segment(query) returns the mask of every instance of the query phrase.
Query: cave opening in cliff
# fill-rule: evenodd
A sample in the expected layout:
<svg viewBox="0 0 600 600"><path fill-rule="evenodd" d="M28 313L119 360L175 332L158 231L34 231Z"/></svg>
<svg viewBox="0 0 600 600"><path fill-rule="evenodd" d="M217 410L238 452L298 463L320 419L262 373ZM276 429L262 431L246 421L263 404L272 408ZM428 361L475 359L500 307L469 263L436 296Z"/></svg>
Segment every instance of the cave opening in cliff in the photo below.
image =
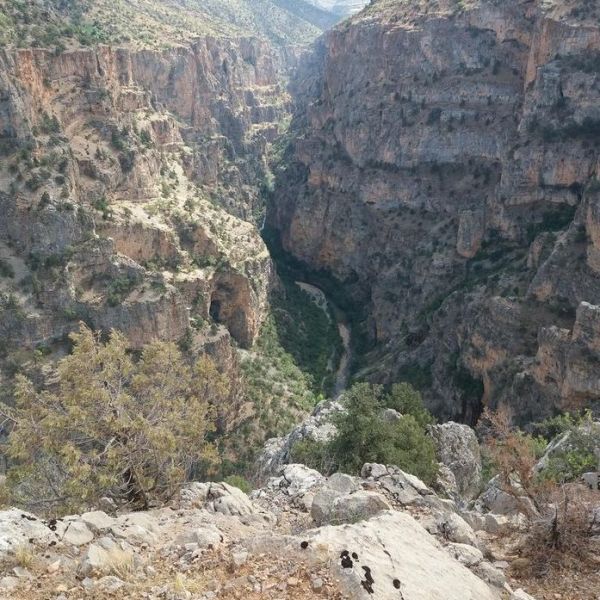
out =
<svg viewBox="0 0 600 600"><path fill-rule="evenodd" d="M212 298L209 310L210 317L216 322L219 323L221 322L221 304L220 300Z"/></svg>
<svg viewBox="0 0 600 600"><path fill-rule="evenodd" d="M459 393L460 403L461 407L459 421L473 427L477 424L484 410L483 398L484 392L484 386L483 382L480 378L473 376L464 366L458 368L453 378L453 382Z"/></svg>
<svg viewBox="0 0 600 600"><path fill-rule="evenodd" d="M461 422L470 426L471 427L475 427L484 411L484 405L481 398L467 397L463 397L461 410L460 421Z"/></svg>

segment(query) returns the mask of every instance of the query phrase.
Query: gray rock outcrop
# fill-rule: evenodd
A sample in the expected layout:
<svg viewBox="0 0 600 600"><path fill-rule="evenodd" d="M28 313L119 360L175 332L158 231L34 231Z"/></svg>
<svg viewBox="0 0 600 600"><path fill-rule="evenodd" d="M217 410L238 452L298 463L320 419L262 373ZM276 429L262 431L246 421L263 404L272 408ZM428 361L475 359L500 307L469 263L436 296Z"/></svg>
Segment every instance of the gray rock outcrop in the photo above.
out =
<svg viewBox="0 0 600 600"><path fill-rule="evenodd" d="M434 425L429 428L429 432L435 444L437 459L453 473L459 495L466 500L470 500L474 498L480 493L482 485L482 468L480 448L477 438L473 429L466 425L452 422L448 422L438 425Z"/></svg>

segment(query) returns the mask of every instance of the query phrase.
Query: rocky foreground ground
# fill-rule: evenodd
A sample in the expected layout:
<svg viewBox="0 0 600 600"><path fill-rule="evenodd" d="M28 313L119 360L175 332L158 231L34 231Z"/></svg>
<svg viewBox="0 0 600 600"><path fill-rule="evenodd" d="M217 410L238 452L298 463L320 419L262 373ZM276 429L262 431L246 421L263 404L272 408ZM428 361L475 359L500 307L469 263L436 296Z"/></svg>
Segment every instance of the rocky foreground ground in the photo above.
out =
<svg viewBox="0 0 600 600"><path fill-rule="evenodd" d="M338 473L328 478L300 464L282 466L281 473L249 496L225 483L194 483L187 485L169 507L143 512L112 514L108 508L58 520L44 520L14 508L0 512L0 558L2 562L0 598L18 600L99 598L194 599L239 598L252 599L365 598L419 600L524 600L532 598L510 578L511 545L519 534L519 517L459 509L456 502L440 497L418 479L393 467L367 463L358 478Z"/></svg>
<svg viewBox="0 0 600 600"><path fill-rule="evenodd" d="M597 568L585 569L554 570L534 579L533 557L523 554L523 541L532 524L522 512L525 499L506 493L496 477L484 485L479 444L471 427L451 422L431 427L439 463L439 475L433 489L395 466L364 464L359 477L338 473L326 477L302 464L289 464L289 446L298 440L327 438L331 432L330 415L343 408L336 402L319 405L313 415L283 439L273 440L265 447L260 467L263 484L249 495L225 483L189 483L167 507L141 512L122 512L104 499L95 511L58 519L43 519L16 508L0 511L0 599L29 600L129 599L204 600L226 598L300 600L309 598L423 600L600 600L600 575ZM590 534L600 550L600 493L576 483L582 494L591 494Z"/></svg>

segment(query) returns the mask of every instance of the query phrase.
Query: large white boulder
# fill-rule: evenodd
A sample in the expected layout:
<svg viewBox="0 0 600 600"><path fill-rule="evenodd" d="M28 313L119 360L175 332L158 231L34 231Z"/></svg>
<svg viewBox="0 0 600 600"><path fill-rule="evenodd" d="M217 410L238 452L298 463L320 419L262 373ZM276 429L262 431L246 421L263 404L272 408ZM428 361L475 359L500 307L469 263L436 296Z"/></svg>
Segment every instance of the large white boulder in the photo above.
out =
<svg viewBox="0 0 600 600"><path fill-rule="evenodd" d="M293 497L302 496L309 490L319 484L323 483L325 479L318 471L309 468L304 465L298 464L290 464L283 467L282 479L279 483L280 487L285 487L289 495Z"/></svg>
<svg viewBox="0 0 600 600"><path fill-rule="evenodd" d="M88 544L94 539L94 535L92 532L84 522L80 520L74 520L66 523L64 531L62 534L61 538L63 542L75 546L82 546Z"/></svg>
<svg viewBox="0 0 600 600"><path fill-rule="evenodd" d="M411 516L402 512L388 511L367 521L349 525L323 527L305 534L301 552L310 560L329 560L334 577L339 581L343 591L349 599L408 600L500 600L500 593L493 590L447 551Z"/></svg>
<svg viewBox="0 0 600 600"><path fill-rule="evenodd" d="M199 482L194 482L185 486L180 492L180 502L181 508L203 508L212 513L218 513L229 516L238 516L257 515L265 512L254 504L246 494L238 488L225 483Z"/></svg>
<svg viewBox="0 0 600 600"><path fill-rule="evenodd" d="M55 526L50 526L41 519L29 513L15 508L12 508L4 511L0 511L0 559L14 552L19 547L30 543L46 545L53 541L58 541L58 536L54 530Z"/></svg>
<svg viewBox="0 0 600 600"><path fill-rule="evenodd" d="M104 533L110 530L110 529L115 523L115 519L106 514L104 511L96 510L98 511L93 511L82 514L80 518L94 533Z"/></svg>

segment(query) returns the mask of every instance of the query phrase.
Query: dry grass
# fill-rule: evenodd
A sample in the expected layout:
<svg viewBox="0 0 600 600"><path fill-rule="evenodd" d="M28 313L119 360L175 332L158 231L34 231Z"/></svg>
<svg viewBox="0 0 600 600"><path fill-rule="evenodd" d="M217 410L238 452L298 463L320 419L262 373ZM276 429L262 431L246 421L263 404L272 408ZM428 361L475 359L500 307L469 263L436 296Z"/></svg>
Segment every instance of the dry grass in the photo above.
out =
<svg viewBox="0 0 600 600"><path fill-rule="evenodd" d="M558 569L550 573L545 578L524 578L518 579L518 586L522 587L537 600L598 600L600 592L600 568L579 569L575 571L570 569Z"/></svg>
<svg viewBox="0 0 600 600"><path fill-rule="evenodd" d="M114 548L108 551L109 557L109 565L108 574L116 576L123 580L129 580L134 570L134 557L132 553L123 550L119 548Z"/></svg>
<svg viewBox="0 0 600 600"><path fill-rule="evenodd" d="M36 558L33 550L28 544L24 544L17 547L14 554L14 561L16 565L23 568L30 569L34 566Z"/></svg>
<svg viewBox="0 0 600 600"><path fill-rule="evenodd" d="M178 562L156 556L146 556L147 563L152 565L157 573L147 577L143 575L143 568L128 574L126 587L121 589L117 595L94 590L92 596L96 600L108 600L117 597L132 600L143 600L151 589L163 589L175 595L189 592L195 597L209 590L219 591L217 597L225 599L242 598L246 600L314 600L317 596L333 600L343 600L336 581L332 579L326 566L314 567L289 559L262 555L254 556L242 567L232 569L227 551L214 550L207 553L184 572ZM66 595L70 599L83 597L83 593L72 573L44 574L39 575L27 590L27 581L11 594L11 600L45 600L55 597L54 592L60 586L72 591ZM312 581L316 576L323 581L323 587L315 592Z"/></svg>
<svg viewBox="0 0 600 600"><path fill-rule="evenodd" d="M553 572L559 572L565 569L575 572L586 572L590 569L598 568L598 545L593 536L593 524L591 518L593 509L600 501L600 493L592 491L586 487L578 484L566 484L561 486L557 485L551 490L550 495L545 501L539 515L531 519L531 525L522 547L522 554L531 560L532 574L541 577L546 577Z"/></svg>

